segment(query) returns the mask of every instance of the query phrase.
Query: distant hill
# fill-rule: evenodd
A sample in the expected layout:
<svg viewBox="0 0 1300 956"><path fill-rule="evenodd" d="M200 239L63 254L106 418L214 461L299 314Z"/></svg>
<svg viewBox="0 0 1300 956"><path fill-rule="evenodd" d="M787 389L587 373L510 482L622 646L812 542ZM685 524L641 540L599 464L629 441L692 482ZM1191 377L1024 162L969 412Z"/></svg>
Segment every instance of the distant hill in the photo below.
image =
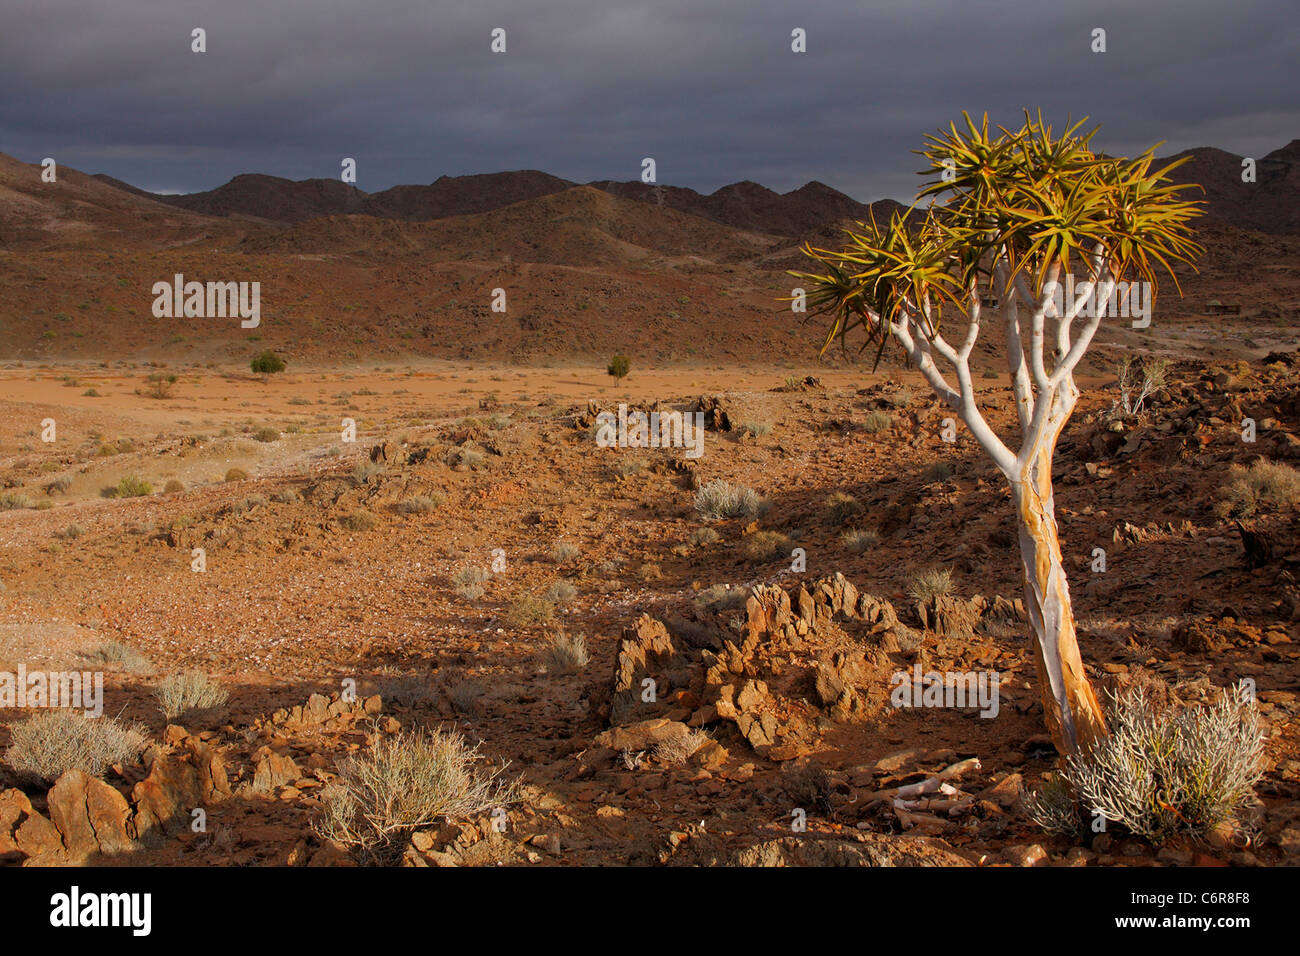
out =
<svg viewBox="0 0 1300 956"><path fill-rule="evenodd" d="M92 176L66 166L57 166L55 183L43 182L41 165L27 164L0 152L0 248L98 245L102 247L192 241L208 233L213 221L161 202L162 198L109 179Z"/></svg>
<svg viewBox="0 0 1300 956"><path fill-rule="evenodd" d="M104 174L93 174L92 178L115 188L126 191L139 196L155 200L156 201L162 198L160 194L151 193L115 178Z"/></svg>
<svg viewBox="0 0 1300 956"><path fill-rule="evenodd" d="M486 212L522 201L539 198L573 188L576 184L537 170L518 171L460 176L443 176L427 186L402 185L371 195L365 213L373 216L411 221L424 221L454 216Z"/></svg>
<svg viewBox="0 0 1300 956"><path fill-rule="evenodd" d="M107 176L99 177L104 182L139 195L149 195L157 201L207 215L248 217L283 223L296 223L320 217L358 214L410 222L419 222L483 212L572 189L578 184L534 169L452 177L444 176L426 186L400 185L372 195L336 180L313 179L298 181L246 173L213 190L185 195L154 196ZM597 181L586 185L622 198L665 207L738 229L793 238L843 219L861 219L869 214L869 206L815 180L784 195L749 181L730 184L706 195L685 187L647 185L640 182Z"/></svg>
<svg viewBox="0 0 1300 956"><path fill-rule="evenodd" d="M191 242L252 229L248 242L275 242L257 231L262 226L283 228L317 220L361 217L415 224L486 213L583 189L703 219L735 230L772 237L763 258L768 266L787 268L803 263L796 246L805 241L824 246L837 245L845 225L875 217L879 222L903 207L889 199L866 205L816 180L783 194L751 181L736 182L706 195L690 188L601 180L583 186L535 169L442 177L427 185L401 185L372 194L334 179L293 180L261 174L241 174L213 190L183 195L154 195L108 175L88 175L62 167L58 184L41 183L39 168L0 154L0 246L55 244L64 246L89 241L94 230L120 235L128 242ZM1256 159L1256 183L1242 183L1242 156L1204 146L1161 159L1190 158L1171 174L1176 181L1204 186L1205 227L1223 225L1278 235L1300 235L1300 139ZM336 222L285 236L286 243L350 243L350 238L377 231L393 239L392 249L427 245L433 234ZM521 240L516 254L547 262L547 251ZM157 222L161 228L137 229L140 224ZM519 237L503 236L502 250ZM589 196L583 209L596 209Z"/></svg>
<svg viewBox="0 0 1300 956"><path fill-rule="evenodd" d="M1300 234L1300 140L1293 140L1285 146L1256 159L1256 182L1242 182L1242 157L1216 148L1202 147L1175 154L1167 159L1190 157L1189 161L1170 174L1171 179L1183 183L1197 183L1205 188L1204 195L1197 193L1193 197L1203 200L1206 219L1224 224L1271 234Z"/></svg>
<svg viewBox="0 0 1300 956"><path fill-rule="evenodd" d="M722 187L706 196L688 188L667 186L658 187L638 182L597 181L589 185L625 198L662 205L733 227L775 235L796 237L842 219L860 219L869 215L869 207L819 182L813 182L783 195L748 180Z"/></svg>
<svg viewBox="0 0 1300 956"><path fill-rule="evenodd" d="M156 197L162 202L206 215L219 216L241 215L279 222L298 222L324 215L334 215L366 212L370 197L359 189L335 179L312 179L297 181L260 174L241 174L216 189L198 193Z"/></svg>
<svg viewBox="0 0 1300 956"><path fill-rule="evenodd" d="M679 260L722 263L739 262L763 253L772 244L771 236L738 230L672 209L651 208L589 186L578 186L488 211L408 223L363 216L321 217L283 229L267 228L250 233L239 245L244 252L292 254L403 254L417 252L435 261L500 260L581 267L627 265L654 259L660 262Z"/></svg>
<svg viewBox="0 0 1300 956"><path fill-rule="evenodd" d="M151 194L106 175L93 179L137 196L209 216L254 218L276 223L298 223L321 217L359 215L410 222L423 222L488 211L570 190L578 184L536 169L460 176L444 176L427 185L402 185L371 194L333 179L292 180L258 174L242 174L216 189L192 194L167 196ZM868 219L874 207L878 219L899 206L890 199L867 205L816 180L783 194L751 181L734 182L706 195L686 187L602 180L585 185L621 198L664 207L738 229L800 240L838 230L840 223ZM1205 188L1206 218L1211 221L1273 234L1300 234L1300 139L1257 159L1257 181L1252 184L1241 182L1241 156L1204 146L1161 159L1192 158L1171 175L1178 182L1197 182Z"/></svg>

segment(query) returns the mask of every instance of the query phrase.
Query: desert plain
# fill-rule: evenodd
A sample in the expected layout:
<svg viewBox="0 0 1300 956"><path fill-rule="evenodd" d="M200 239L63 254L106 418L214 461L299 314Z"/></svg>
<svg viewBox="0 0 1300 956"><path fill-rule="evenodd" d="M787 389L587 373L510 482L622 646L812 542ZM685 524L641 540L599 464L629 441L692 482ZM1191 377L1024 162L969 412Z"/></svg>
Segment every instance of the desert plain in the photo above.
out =
<svg viewBox="0 0 1300 956"><path fill-rule="evenodd" d="M1241 219L1229 195L1199 229L1206 256L1161 289L1149 329L1106 323L1079 378L1084 395L1056 453L1056 507L1084 662L1098 689L1143 686L1155 699L1197 703L1246 678L1255 682L1266 757L1251 832L1159 845L1111 833L1074 841L1046 834L1021 812L1020 790L1039 786L1058 760L1045 731L1006 484L968 435L944 436L948 411L897 354L820 353L825 327L788 309L799 242L829 243L857 210L827 199L820 218L781 230L785 207L752 183L733 190L753 216L603 184L460 183L471 211L388 206L369 214L269 204L264 187L184 206L69 170L43 185L39 168L0 156L0 495L0 669L102 672L104 714L140 729L149 749L102 775L38 784L0 761L0 859L13 864L350 865L367 861L318 832L324 795L346 759L418 728L455 730L517 786L508 805L406 832L386 861L408 865L813 864L896 865L1295 865L1300 848L1300 553L1294 507L1235 517L1221 506L1237 469L1300 460L1300 239L1286 217ZM261 282L261 324L245 330L232 318L155 319L149 288L174 276ZM596 415L619 407L704 414L703 450L601 446ZM893 675L950 671L998 674L997 715L972 707L893 707ZM1167 377L1140 416L1117 413L1117 370L1125 356L1168 361ZM995 430L1011 434L1016 412L994 340L978 354L980 399ZM197 673L223 688L219 704L167 717L156 692L167 676ZM898 811L892 795L944 772L964 802L959 813ZM760 505L746 517L711 520L695 507L698 490L716 480L753 491ZM0 709L0 754L30 709ZM267 349L288 361L284 372L255 374L249 359ZM1275 162L1293 182L1295 142ZM298 198L304 184L276 182L273 196ZM629 358L626 378L605 371L614 354Z"/></svg>

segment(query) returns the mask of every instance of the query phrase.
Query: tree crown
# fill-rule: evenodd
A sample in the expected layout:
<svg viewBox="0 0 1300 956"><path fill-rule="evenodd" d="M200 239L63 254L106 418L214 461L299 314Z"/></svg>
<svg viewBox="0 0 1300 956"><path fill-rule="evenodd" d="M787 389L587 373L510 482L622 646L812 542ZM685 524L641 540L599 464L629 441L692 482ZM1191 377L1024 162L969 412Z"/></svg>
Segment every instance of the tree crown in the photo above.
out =
<svg viewBox="0 0 1300 956"><path fill-rule="evenodd" d="M991 133L987 113L979 123L963 112L964 124L929 136L920 154L930 162L920 175L930 177L916 199L933 198L918 226L910 223L916 204L905 214L894 213L887 224L859 223L861 231L847 230L848 242L841 250L825 250L805 244L801 251L822 265L823 273L790 273L812 284L808 299L814 313L835 316L821 351L859 326L882 351L896 319L910 316L932 335L937 332L945 304L966 312L982 287L1005 296L1022 276L1041 289L1046 280L1080 265L1095 280L1104 267L1111 281L1144 280L1158 290L1157 268L1173 277L1173 263L1190 263L1202 249L1192 238L1188 222L1199 213L1199 203L1182 197L1193 186L1175 184L1167 177L1185 158L1155 169L1154 146L1132 159L1098 156L1089 146L1096 129L1081 134L1082 120L1057 137L1049 124L1026 113L1023 127ZM1000 273L1003 287L996 289L993 280Z"/></svg>

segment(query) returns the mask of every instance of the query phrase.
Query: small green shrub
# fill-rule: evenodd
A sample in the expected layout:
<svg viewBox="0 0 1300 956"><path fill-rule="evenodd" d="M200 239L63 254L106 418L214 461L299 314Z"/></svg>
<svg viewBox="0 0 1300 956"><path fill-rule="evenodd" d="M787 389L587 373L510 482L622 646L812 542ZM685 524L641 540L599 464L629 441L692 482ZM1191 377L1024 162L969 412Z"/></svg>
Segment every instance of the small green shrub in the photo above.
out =
<svg viewBox="0 0 1300 956"><path fill-rule="evenodd" d="M695 598L696 604L702 608L712 611L723 611L738 608L745 605L750 593L748 588L717 584L700 591Z"/></svg>
<svg viewBox="0 0 1300 956"><path fill-rule="evenodd" d="M121 479L115 488L115 497L124 498L146 496L152 494L152 487L150 483L136 476L126 476Z"/></svg>
<svg viewBox="0 0 1300 956"><path fill-rule="evenodd" d="M1300 472L1290 466L1261 459L1249 467L1234 466L1230 472L1230 479L1223 489L1216 511L1222 518L1249 518L1261 512L1284 512L1295 508L1300 502Z"/></svg>
<svg viewBox="0 0 1300 956"><path fill-rule="evenodd" d="M577 588L568 581L557 581L550 586L544 594L544 600L554 605L565 605L577 595Z"/></svg>
<svg viewBox="0 0 1300 956"><path fill-rule="evenodd" d="M108 642L83 655L90 663L107 668L112 668L133 674L147 675L153 673L153 665L142 653L120 642Z"/></svg>
<svg viewBox="0 0 1300 956"><path fill-rule="evenodd" d="M450 467L468 470L477 470L485 465L485 455L476 449L463 447L451 450L448 454L447 462Z"/></svg>
<svg viewBox="0 0 1300 956"><path fill-rule="evenodd" d="M256 374L271 374L283 372L286 367L286 362L272 350L265 350L252 358L250 365L252 372Z"/></svg>
<svg viewBox="0 0 1300 956"><path fill-rule="evenodd" d="M791 539L783 534L773 531L758 531L744 538L743 548L745 555L751 559L762 560L789 555L792 547Z"/></svg>
<svg viewBox="0 0 1300 956"><path fill-rule="evenodd" d="M431 512L437 509L441 503L441 498L427 496L414 496L403 500L396 505L397 512L404 514L421 514Z"/></svg>
<svg viewBox="0 0 1300 956"><path fill-rule="evenodd" d="M155 688L154 694L165 717L171 720L188 713L210 710L227 703L229 693L216 681L203 672L189 671L164 677Z"/></svg>
<svg viewBox="0 0 1300 956"><path fill-rule="evenodd" d="M662 763L671 766L683 765L702 747L713 740L708 732L698 728L693 728L684 734L666 739L655 746L653 750L653 757Z"/></svg>
<svg viewBox="0 0 1300 956"><path fill-rule="evenodd" d="M824 502L830 514L831 521L841 524L862 511L862 506L853 496L843 492L834 492Z"/></svg>
<svg viewBox="0 0 1300 956"><path fill-rule="evenodd" d="M952 477L954 473L954 469L951 463L940 461L929 465L921 472L921 480L927 484L946 480Z"/></svg>
<svg viewBox="0 0 1300 956"><path fill-rule="evenodd" d="M457 572L453 579L453 583L460 585L482 584L487 582L490 578L490 574L487 570L477 567L469 567Z"/></svg>
<svg viewBox="0 0 1300 956"><path fill-rule="evenodd" d="M518 783L504 779L505 766L484 768L476 746L471 746L459 732L415 730L389 737L378 735L368 752L342 760L337 778L322 793L323 815L316 827L318 834L385 863L397 858L413 830L434 826L443 818L466 819L519 801Z"/></svg>
<svg viewBox="0 0 1300 956"><path fill-rule="evenodd" d="M612 358L607 367L607 373L611 376L620 381L630 373L630 362L626 355L618 354Z"/></svg>
<svg viewBox="0 0 1300 956"><path fill-rule="evenodd" d="M689 545L695 548L707 546L715 543L720 540L720 536L717 531L710 527L702 527L695 530L688 540Z"/></svg>
<svg viewBox="0 0 1300 956"><path fill-rule="evenodd" d="M553 562L558 565L563 565L572 563L580 555L580 549L577 545L567 542L558 542L552 546L550 557Z"/></svg>
<svg viewBox="0 0 1300 956"><path fill-rule="evenodd" d="M164 399L171 397L177 378L175 374L153 373L147 376L144 392L149 398Z"/></svg>
<svg viewBox="0 0 1300 956"><path fill-rule="evenodd" d="M553 675L562 675L580 672L590 662L584 639L581 635L569 635L562 631L553 635L543 652L543 664L547 672Z"/></svg>

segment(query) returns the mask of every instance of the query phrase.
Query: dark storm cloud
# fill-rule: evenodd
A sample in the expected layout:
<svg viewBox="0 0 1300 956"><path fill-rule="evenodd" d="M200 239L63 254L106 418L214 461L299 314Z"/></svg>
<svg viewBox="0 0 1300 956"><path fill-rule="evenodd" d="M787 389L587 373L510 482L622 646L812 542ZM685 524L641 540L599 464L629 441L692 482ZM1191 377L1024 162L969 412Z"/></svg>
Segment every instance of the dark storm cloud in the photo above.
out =
<svg viewBox="0 0 1300 956"><path fill-rule="evenodd" d="M1130 153L1165 139L1163 153L1206 144L1257 157L1300 134L1296 68L1300 12L1271 0L1145 0L938 3L925 0L787 2L582 0L445 2L424 0L228 0L201 2L31 0L7 15L0 45L0 149L31 163L49 155L68 165L168 192L213 188L241 171L296 177L338 176L342 156L358 158L359 186L370 191L464 173L535 167L575 180L638 178L642 156L655 157L661 182L707 190L748 178L785 191L817 178L864 200L912 195L921 137L969 109L1010 125L1023 107L1040 108L1056 123L1086 114L1103 126L1097 143L1109 152ZM508 53L489 53L489 32L507 29ZM190 30L207 29L208 53L190 53ZM1108 53L1089 52L1092 28L1107 29ZM790 30L807 29L808 53L790 52Z"/></svg>

